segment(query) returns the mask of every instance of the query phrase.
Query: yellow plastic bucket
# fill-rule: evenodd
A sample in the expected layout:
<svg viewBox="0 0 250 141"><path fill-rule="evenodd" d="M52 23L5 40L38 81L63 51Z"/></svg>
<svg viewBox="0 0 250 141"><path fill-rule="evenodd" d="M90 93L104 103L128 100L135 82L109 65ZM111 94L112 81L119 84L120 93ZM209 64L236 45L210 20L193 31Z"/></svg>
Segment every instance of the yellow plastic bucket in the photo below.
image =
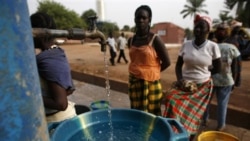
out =
<svg viewBox="0 0 250 141"><path fill-rule="evenodd" d="M198 141L238 141L240 140L236 137L228 133L216 131L208 131L201 133L198 137Z"/></svg>

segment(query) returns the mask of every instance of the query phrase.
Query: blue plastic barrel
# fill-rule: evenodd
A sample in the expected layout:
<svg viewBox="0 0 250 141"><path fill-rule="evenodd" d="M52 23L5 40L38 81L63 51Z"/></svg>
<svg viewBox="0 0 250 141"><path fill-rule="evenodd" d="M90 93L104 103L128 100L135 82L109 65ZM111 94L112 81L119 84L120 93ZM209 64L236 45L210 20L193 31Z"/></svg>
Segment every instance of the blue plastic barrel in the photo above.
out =
<svg viewBox="0 0 250 141"><path fill-rule="evenodd" d="M2 0L0 6L0 44L1 48L0 55L0 122L0 141L45 141L49 139L42 100L37 68L36 63L34 47L29 16L28 8L26 0Z"/></svg>
<svg viewBox="0 0 250 141"><path fill-rule="evenodd" d="M183 126L175 119L165 118L137 110L127 109L113 109L109 112L108 110L104 109L102 110L96 110L85 113L78 116L72 119L70 119L64 122L57 127L51 138L52 141L107 141L111 140L116 141L179 141L189 141L189 136L187 132Z"/></svg>

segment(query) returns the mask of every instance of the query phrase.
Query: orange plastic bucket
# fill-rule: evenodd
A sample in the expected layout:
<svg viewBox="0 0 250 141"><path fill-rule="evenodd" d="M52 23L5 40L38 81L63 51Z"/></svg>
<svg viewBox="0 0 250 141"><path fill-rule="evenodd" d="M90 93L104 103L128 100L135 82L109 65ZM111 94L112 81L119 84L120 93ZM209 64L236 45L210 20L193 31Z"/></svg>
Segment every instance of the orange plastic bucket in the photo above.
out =
<svg viewBox="0 0 250 141"><path fill-rule="evenodd" d="M238 141L240 140L236 137L228 133L216 131L208 131L201 133L198 137L198 141Z"/></svg>

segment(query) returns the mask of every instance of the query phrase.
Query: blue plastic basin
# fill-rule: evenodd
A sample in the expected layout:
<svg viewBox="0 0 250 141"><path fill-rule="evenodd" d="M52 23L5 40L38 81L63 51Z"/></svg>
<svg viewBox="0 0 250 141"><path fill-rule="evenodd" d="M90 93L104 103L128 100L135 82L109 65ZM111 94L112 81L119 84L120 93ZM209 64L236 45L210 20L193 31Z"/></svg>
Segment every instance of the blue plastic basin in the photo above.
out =
<svg viewBox="0 0 250 141"><path fill-rule="evenodd" d="M184 128L177 120L153 115L148 113L136 110L128 109L111 109L111 117L107 108L102 110L97 110L84 113L72 119L66 121L59 125L56 129L51 137L51 141L187 141L189 140L187 131ZM174 132L173 127L175 130Z"/></svg>

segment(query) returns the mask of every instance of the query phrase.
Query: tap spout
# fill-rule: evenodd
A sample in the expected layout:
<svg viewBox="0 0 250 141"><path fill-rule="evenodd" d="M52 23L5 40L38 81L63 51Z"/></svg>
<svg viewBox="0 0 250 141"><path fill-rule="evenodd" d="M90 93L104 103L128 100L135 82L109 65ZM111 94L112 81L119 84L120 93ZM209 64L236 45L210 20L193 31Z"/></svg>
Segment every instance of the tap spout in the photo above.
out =
<svg viewBox="0 0 250 141"><path fill-rule="evenodd" d="M95 30L91 32L86 31L88 32L85 32L85 37L93 39L99 38L100 39L99 43L101 44L101 50L102 52L106 51L106 39L104 34L98 30Z"/></svg>
<svg viewBox="0 0 250 141"><path fill-rule="evenodd" d="M96 29L92 30L84 31L81 29L75 28L73 28L69 30L69 34L70 33L68 38L71 39L84 39L86 38L95 39L99 38L100 39L99 43L101 44L101 51L106 51L106 39L104 34L100 31Z"/></svg>

